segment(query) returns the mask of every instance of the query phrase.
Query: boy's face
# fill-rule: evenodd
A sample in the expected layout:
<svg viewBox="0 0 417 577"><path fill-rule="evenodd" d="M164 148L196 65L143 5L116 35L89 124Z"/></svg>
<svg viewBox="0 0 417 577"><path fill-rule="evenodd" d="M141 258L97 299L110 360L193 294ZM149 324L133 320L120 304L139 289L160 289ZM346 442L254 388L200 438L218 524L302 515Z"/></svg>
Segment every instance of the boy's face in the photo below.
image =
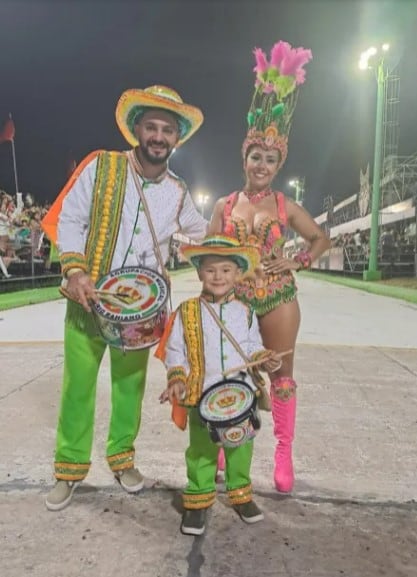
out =
<svg viewBox="0 0 417 577"><path fill-rule="evenodd" d="M214 296L215 300L219 300L233 289L241 274L241 270L233 260L219 256L206 256L201 259L201 263L198 272L199 278L202 283L202 290Z"/></svg>

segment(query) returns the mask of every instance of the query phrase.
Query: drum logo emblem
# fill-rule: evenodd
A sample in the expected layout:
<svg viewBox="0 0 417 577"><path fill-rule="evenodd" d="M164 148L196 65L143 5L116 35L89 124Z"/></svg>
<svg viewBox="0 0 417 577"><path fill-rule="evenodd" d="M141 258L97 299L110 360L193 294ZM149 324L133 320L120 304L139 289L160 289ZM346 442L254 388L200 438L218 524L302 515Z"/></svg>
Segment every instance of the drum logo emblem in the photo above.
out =
<svg viewBox="0 0 417 577"><path fill-rule="evenodd" d="M155 271L141 267L130 267L113 271L101 279L96 285L100 295L100 301L95 307L98 313L106 319L113 321L132 322L152 317L165 306L168 296L168 287L163 278Z"/></svg>
<svg viewBox="0 0 417 577"><path fill-rule="evenodd" d="M231 427L226 430L225 430L224 434L225 440L229 441L231 443L235 444L241 442L246 436L246 432L244 428L236 426L237 427Z"/></svg>
<svg viewBox="0 0 417 577"><path fill-rule="evenodd" d="M238 397L234 394L227 394L218 399L217 403L221 409L228 408L232 406L236 403Z"/></svg>

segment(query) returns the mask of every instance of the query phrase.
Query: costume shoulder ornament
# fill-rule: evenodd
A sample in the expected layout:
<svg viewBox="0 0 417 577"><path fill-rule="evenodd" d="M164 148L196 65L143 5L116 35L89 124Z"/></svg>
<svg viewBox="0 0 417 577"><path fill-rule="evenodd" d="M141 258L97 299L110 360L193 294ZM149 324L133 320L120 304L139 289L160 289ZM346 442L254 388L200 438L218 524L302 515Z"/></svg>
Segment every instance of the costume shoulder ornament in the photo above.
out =
<svg viewBox="0 0 417 577"><path fill-rule="evenodd" d="M280 153L279 168L284 164L288 150L287 142L297 98L299 85L304 83L306 75L304 67L312 58L311 50L302 47L294 48L287 42L279 41L271 49L269 62L263 50L259 48L255 48L254 52L256 63L254 70L256 74L255 90L247 117L248 125L248 132L242 147L242 152L244 159L250 146L259 145L266 149L277 149Z"/></svg>

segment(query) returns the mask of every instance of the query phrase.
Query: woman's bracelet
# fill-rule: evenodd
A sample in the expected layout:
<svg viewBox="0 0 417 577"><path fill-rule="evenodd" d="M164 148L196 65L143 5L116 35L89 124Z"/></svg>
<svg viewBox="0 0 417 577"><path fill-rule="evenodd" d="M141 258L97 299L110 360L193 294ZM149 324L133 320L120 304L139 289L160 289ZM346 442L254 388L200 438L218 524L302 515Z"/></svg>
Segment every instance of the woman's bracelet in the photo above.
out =
<svg viewBox="0 0 417 577"><path fill-rule="evenodd" d="M309 269L310 268L312 263L312 259L310 253L306 251L299 251L293 258L294 261L300 264L300 268L299 270L305 269Z"/></svg>

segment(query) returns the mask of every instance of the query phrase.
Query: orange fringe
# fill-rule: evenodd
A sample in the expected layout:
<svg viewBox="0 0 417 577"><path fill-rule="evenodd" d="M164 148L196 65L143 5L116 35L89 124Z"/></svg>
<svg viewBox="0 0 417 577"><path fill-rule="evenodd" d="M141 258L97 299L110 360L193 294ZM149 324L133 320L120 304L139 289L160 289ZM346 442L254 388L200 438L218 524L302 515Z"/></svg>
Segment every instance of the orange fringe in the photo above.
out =
<svg viewBox="0 0 417 577"><path fill-rule="evenodd" d="M173 312L170 316L165 327L164 331L154 355L158 359L164 362L166 357L166 346L173 327L176 315L176 312ZM179 405L175 398L172 405L171 414L171 418L175 425L182 430L185 430L187 426L187 409Z"/></svg>
<svg viewBox="0 0 417 577"><path fill-rule="evenodd" d="M60 212L61 212L64 199L77 180L85 166L95 158L103 150L96 150L87 155L78 165L63 188L47 213L41 222L41 226L48 239L56 245L57 243L57 226Z"/></svg>

